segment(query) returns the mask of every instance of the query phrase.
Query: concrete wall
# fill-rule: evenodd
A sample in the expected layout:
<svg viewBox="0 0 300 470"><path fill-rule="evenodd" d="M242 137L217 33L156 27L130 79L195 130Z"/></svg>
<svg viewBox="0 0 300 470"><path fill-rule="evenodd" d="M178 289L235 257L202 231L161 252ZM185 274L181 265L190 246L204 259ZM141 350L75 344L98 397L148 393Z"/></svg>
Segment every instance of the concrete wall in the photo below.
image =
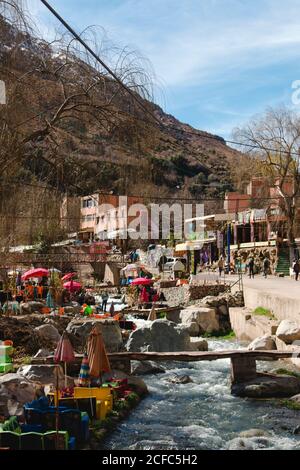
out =
<svg viewBox="0 0 300 470"><path fill-rule="evenodd" d="M266 317L257 316L252 314L252 310L246 308L242 308L237 307L233 308L230 308L229 311L230 320L232 328L236 335L239 340L252 341L256 338L262 336L266 334L271 335L275 334L279 323Z"/></svg>
<svg viewBox="0 0 300 470"><path fill-rule="evenodd" d="M290 319L300 323L300 304L299 300L284 296L282 293L275 294L266 292L256 289L248 287L244 287L244 294L245 306L250 309L254 309L258 307L263 307L269 309L275 316L279 320Z"/></svg>

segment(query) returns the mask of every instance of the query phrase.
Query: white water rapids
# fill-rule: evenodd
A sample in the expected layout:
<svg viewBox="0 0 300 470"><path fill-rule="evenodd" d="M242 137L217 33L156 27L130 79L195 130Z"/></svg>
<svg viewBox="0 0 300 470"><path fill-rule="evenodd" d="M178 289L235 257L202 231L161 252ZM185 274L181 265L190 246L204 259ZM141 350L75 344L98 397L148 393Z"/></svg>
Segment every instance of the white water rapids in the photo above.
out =
<svg viewBox="0 0 300 470"><path fill-rule="evenodd" d="M142 377L147 384L150 393L131 414L127 420L121 423L105 442L105 449L117 449L166 450L170 449L183 450L227 449L233 445L232 440L239 438L239 433L251 429L261 429L271 433L266 437L255 437L244 439L247 448L254 449L300 449L300 435L294 435L283 422L287 419L292 419L300 424L300 412L278 409L273 402L266 400L251 400L234 397L230 393L230 360L225 359L211 362L179 363L166 363L161 365L168 368L167 373ZM209 350L226 349L235 349L240 347L239 342L220 340L209 340ZM183 385L170 384L166 379L174 374L189 375L194 382ZM276 367L276 363L260 363L260 367L265 370Z"/></svg>

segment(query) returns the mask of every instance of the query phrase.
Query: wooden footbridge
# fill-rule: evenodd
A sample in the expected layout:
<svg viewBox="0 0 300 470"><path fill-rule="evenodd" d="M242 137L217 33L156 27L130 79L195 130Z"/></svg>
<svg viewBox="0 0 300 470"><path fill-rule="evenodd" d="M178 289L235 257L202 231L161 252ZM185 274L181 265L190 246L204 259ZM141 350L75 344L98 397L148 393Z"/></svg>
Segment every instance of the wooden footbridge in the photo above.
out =
<svg viewBox="0 0 300 470"><path fill-rule="evenodd" d="M300 350L297 356L296 351L252 351L242 349L238 350L232 350L210 351L201 352L197 351L177 352L129 352L109 353L108 356L113 368L118 368L117 365L122 364L121 370L131 373L131 361L156 361L161 362L174 361L185 362L208 361L213 361L223 359L231 359L231 374L232 382L235 383L251 380L257 376L256 365L256 361L286 359L300 356ZM53 363L53 356L49 356L44 358L33 358L30 364L46 364ZM84 355L76 355L74 365L80 365Z"/></svg>

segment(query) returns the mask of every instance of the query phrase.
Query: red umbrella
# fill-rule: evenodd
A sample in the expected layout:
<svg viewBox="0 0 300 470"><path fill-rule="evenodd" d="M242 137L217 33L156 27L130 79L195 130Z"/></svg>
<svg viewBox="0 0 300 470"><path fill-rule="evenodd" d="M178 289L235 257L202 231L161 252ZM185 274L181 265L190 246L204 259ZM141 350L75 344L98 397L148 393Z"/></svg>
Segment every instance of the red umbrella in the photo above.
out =
<svg viewBox="0 0 300 470"><path fill-rule="evenodd" d="M131 283L131 285L149 285L153 283L154 281L152 279L144 278L138 278L134 279Z"/></svg>
<svg viewBox="0 0 300 470"><path fill-rule="evenodd" d="M54 354L54 361L57 362L64 362L65 368L65 386L67 386L67 363L73 362L75 359L74 351L67 334L65 331L57 345L57 347Z"/></svg>
<svg viewBox="0 0 300 470"><path fill-rule="evenodd" d="M78 274L74 272L70 273L69 273L65 275L62 277L62 281L67 281L73 278Z"/></svg>
<svg viewBox="0 0 300 470"><path fill-rule="evenodd" d="M75 292L81 289L82 287L82 285L78 282L72 280L63 284L63 286L64 288L69 290Z"/></svg>
<svg viewBox="0 0 300 470"><path fill-rule="evenodd" d="M31 278L47 277L49 276L49 272L47 269L41 268L34 268L36 269L32 269L24 273L21 278L23 281L27 280Z"/></svg>

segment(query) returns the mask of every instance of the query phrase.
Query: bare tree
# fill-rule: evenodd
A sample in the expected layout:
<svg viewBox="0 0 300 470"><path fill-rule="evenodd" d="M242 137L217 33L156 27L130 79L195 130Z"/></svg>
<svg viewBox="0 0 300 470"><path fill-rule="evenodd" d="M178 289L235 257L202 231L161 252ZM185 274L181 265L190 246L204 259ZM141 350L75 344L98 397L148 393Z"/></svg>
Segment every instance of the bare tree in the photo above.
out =
<svg viewBox="0 0 300 470"><path fill-rule="evenodd" d="M261 174L268 176L277 192L277 196L280 201L280 205L287 221L287 235L292 254L295 241L295 237L297 210L296 199L299 195L300 185L300 169L299 165L300 153L300 118L295 112L284 107L276 109L270 108L261 116L256 117L247 125L243 128L236 129L234 133L235 139L243 143L254 147L251 151L255 158L261 162ZM249 147L245 148L249 153Z"/></svg>

